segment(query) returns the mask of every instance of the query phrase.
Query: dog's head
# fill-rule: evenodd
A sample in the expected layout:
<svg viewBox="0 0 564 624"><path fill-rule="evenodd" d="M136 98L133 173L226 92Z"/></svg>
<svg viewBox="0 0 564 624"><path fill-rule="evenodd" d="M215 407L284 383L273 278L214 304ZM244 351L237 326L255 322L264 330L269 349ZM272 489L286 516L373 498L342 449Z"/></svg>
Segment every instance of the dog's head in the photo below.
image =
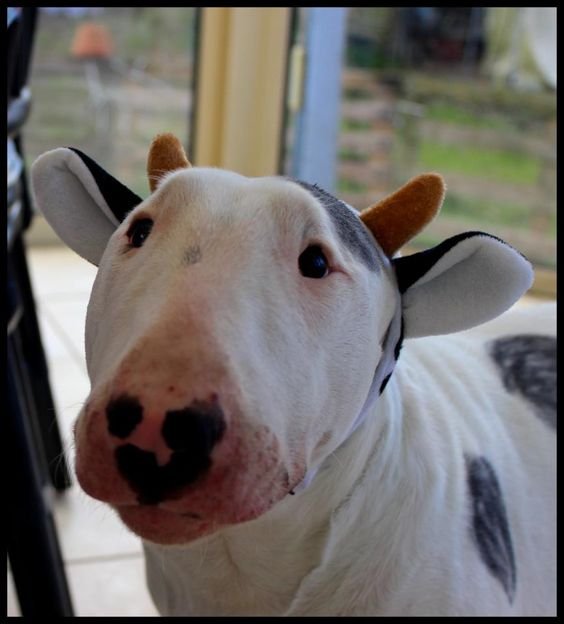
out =
<svg viewBox="0 0 564 624"><path fill-rule="evenodd" d="M449 239L434 249L407 257L395 257L399 248L434 217L445 195L442 179L434 173L418 177L391 196L361 213L313 185L278 177L250 178L218 169L191 167L177 139L165 134L154 141L148 160L152 194L143 201L78 150L62 148L44 154L34 164L32 176L36 204L66 244L99 268L87 310L86 355L92 390L76 424L76 473L85 492L112 505L132 531L156 543L185 543L229 525L255 519L301 486L359 423L359 417L384 389L397 359L402 338L456 331L486 321L509 307L530 286L532 273L528 262L504 242L483 233L468 233Z"/></svg>

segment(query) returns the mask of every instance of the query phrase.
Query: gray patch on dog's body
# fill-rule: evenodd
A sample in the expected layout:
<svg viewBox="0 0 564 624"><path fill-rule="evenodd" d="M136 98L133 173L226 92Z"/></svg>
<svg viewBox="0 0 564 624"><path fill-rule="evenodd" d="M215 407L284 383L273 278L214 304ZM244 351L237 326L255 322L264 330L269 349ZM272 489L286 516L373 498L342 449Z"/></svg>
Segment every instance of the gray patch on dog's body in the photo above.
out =
<svg viewBox="0 0 564 624"><path fill-rule="evenodd" d="M195 264L201 260L202 256L201 248L197 245L193 245L186 249L184 253L182 262L185 266L189 266Z"/></svg>
<svg viewBox="0 0 564 624"><path fill-rule="evenodd" d="M512 393L518 392L535 407L535 414L550 426L556 430L556 339L550 336L536 335L511 335L496 340L488 344L489 353L499 368L505 388Z"/></svg>
<svg viewBox="0 0 564 624"><path fill-rule="evenodd" d="M511 604L515 595L516 583L516 566L510 530L501 489L493 467L484 457L466 457L467 481L470 496L472 516L471 535L482 560L492 574L502 585Z"/></svg>
<svg viewBox="0 0 564 624"><path fill-rule="evenodd" d="M378 271L382 262L383 252L378 248L375 239L357 215L343 202L319 187L299 180L292 180L312 194L322 205L327 211L343 243L372 271Z"/></svg>

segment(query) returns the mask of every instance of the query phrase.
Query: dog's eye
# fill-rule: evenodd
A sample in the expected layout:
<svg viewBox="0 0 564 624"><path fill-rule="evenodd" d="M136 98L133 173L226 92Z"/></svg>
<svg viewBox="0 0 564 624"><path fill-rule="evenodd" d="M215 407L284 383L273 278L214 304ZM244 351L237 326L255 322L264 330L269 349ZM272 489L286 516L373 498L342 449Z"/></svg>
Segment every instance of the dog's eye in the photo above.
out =
<svg viewBox="0 0 564 624"><path fill-rule="evenodd" d="M150 234L153 224L153 219L145 218L136 221L131 225L127 233L130 246L135 247L141 247Z"/></svg>
<svg viewBox="0 0 564 624"><path fill-rule="evenodd" d="M301 274L305 277L317 279L325 277L329 272L329 264L320 246L316 245L313 245L306 248L299 257L299 267Z"/></svg>

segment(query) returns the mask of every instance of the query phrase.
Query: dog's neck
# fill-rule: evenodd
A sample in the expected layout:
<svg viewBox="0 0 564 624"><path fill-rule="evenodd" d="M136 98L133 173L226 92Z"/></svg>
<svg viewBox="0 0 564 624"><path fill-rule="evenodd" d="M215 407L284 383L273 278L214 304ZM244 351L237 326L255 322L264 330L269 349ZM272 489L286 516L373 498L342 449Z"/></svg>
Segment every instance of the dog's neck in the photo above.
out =
<svg viewBox="0 0 564 624"><path fill-rule="evenodd" d="M392 376L396 366L403 340L403 323L401 301L398 293L395 311L382 340L382 354L377 366L363 406L360 411L352 421L348 429L343 432L339 446L344 446L354 433L368 418L372 417L376 403ZM314 467L309 470L302 481L294 488L294 492L300 492L309 487L315 478L320 467Z"/></svg>
<svg viewBox="0 0 564 624"><path fill-rule="evenodd" d="M367 471L370 470L371 493L367 495L386 507L388 498L394 496L394 483L401 471L395 465L401 461L393 449L397 449L402 428L400 416L399 394L393 375L388 389L371 408L370 413L342 446L328 457L308 487L278 503L270 512L253 521L224 529L185 547L161 547L145 543L149 586L154 599L163 614L178 615L189 613L196 615L282 615L291 613L293 602L307 600L308 580L319 565L327 572L327 561L335 551L343 550L342 541L350 539L350 534L365 521L364 505L349 505Z"/></svg>

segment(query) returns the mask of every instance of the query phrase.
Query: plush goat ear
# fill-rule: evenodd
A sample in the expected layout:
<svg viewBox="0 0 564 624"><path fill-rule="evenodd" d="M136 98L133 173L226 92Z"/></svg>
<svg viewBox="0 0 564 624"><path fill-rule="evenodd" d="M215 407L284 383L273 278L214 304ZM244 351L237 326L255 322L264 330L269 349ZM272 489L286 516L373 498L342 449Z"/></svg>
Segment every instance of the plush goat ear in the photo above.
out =
<svg viewBox="0 0 564 624"><path fill-rule="evenodd" d="M530 287L533 281L533 270L531 264L516 250L498 238L481 232L468 232L448 239L434 248L408 256L392 259L402 299L404 323L404 334L406 338L449 333L467 329L495 318L514 304Z"/></svg>
<svg viewBox="0 0 564 624"><path fill-rule="evenodd" d="M42 154L34 163L31 170L32 189L37 207L58 235L70 248L93 264L98 265L109 239L119 224L134 207L141 203L142 199L109 174L93 160L78 150L71 148L59 148Z"/></svg>
<svg viewBox="0 0 564 624"><path fill-rule="evenodd" d="M371 231L386 255L391 257L407 242L417 234L436 216L443 202L446 187L443 178L434 172L420 175L412 179L396 192L361 212L360 218Z"/></svg>
<svg viewBox="0 0 564 624"><path fill-rule="evenodd" d="M165 133L156 136L150 147L147 164L147 171L151 193L154 191L165 174L171 171L183 168L190 168L191 165L187 158L181 143L172 133Z"/></svg>

